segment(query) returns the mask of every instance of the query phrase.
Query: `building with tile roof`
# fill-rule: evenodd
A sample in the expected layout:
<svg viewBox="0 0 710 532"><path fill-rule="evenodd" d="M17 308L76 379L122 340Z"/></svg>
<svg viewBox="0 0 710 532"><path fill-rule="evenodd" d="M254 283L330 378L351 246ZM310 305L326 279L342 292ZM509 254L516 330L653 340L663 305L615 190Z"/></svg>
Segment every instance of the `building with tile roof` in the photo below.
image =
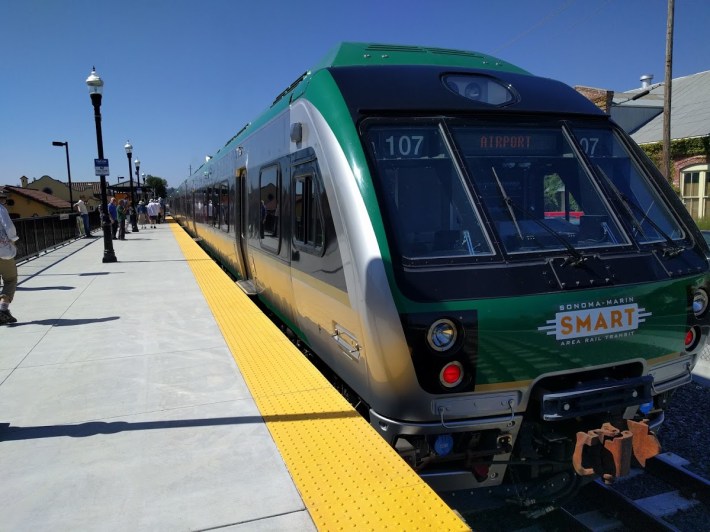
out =
<svg viewBox="0 0 710 532"><path fill-rule="evenodd" d="M45 175L38 179L34 179L30 182L26 176L22 176L20 180L23 188L41 191L52 195L67 201L67 203L70 199L69 188L67 183L55 179L47 175ZM90 212L98 208L100 204L100 182L74 182L73 180L71 199L75 203L81 198L85 203Z"/></svg>
<svg viewBox="0 0 710 532"><path fill-rule="evenodd" d="M7 196L6 207L12 219L18 218L39 217L48 216L71 212L71 204L67 201L47 193L32 189L6 185L1 187Z"/></svg>
<svg viewBox="0 0 710 532"><path fill-rule="evenodd" d="M697 220L710 216L710 70L672 80L670 134L671 140L672 182L689 212ZM662 165L663 114L665 83L651 83L652 75L641 76L641 87L623 92L617 92L585 87L574 87L610 115L644 150L660 169Z"/></svg>

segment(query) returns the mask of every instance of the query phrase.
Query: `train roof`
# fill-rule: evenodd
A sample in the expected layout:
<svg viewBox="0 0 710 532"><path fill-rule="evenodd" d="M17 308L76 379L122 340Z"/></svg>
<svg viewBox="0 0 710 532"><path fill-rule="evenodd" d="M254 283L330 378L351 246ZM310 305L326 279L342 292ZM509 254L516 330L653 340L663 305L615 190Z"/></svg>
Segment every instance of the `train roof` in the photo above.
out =
<svg viewBox="0 0 710 532"><path fill-rule="evenodd" d="M342 42L333 48L312 70L314 72L321 69L334 67L380 65L425 65L494 70L499 70L524 74L530 73L516 66L495 57L477 52L443 48L356 42Z"/></svg>
<svg viewBox="0 0 710 532"><path fill-rule="evenodd" d="M215 159L233 144L269 120L304 92L310 81L319 71L328 70L336 80L354 118L362 109L422 109L421 104L433 91L441 88L436 76L422 77L423 69L438 70L440 74L452 68L458 71L485 72L524 90L528 96L509 106L508 110L520 112L559 112L591 114L602 114L597 107L569 86L557 81L535 76L521 68L495 57L477 52L443 48L356 42L342 42L329 51L321 61L300 76L276 97L271 105L252 122L245 124L215 155ZM429 111L443 112L454 109L460 111L469 106L472 110L481 107L474 102L466 103L450 94L438 99L439 106L430 107ZM374 68L379 70L377 75L362 75ZM199 174L205 163L193 173ZM373 83L378 87L373 91Z"/></svg>

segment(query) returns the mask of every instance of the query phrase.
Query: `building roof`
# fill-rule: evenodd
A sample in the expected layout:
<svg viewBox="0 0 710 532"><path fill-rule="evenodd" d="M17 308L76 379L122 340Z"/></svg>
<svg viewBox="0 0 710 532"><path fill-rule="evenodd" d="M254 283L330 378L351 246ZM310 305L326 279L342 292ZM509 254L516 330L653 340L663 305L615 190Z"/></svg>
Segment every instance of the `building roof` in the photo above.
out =
<svg viewBox="0 0 710 532"><path fill-rule="evenodd" d="M5 193L10 192L17 195L31 199L55 209L71 209L71 204L67 201L41 191L14 186L5 185L4 187Z"/></svg>
<svg viewBox="0 0 710 532"><path fill-rule="evenodd" d="M73 181L71 185L72 192L86 193L98 197L100 196L100 181L91 181L81 182ZM26 188L38 190L43 180L50 180L66 187L68 187L68 183L65 182L52 177L48 175L44 175L38 179L34 179L30 182L28 181ZM22 176L22 179L29 179L25 176Z"/></svg>
<svg viewBox="0 0 710 532"><path fill-rule="evenodd" d="M671 139L702 137L710 135L710 70L689 76L673 79L671 99ZM638 89L617 95L615 99L617 107L632 107L653 109L657 112L649 112L653 117L629 133L637 143L642 144L661 142L663 138L663 115L662 111L665 87L664 82L648 87L648 94L642 94L647 89ZM624 102L623 96L630 98ZM637 95L635 100L629 99Z"/></svg>
<svg viewBox="0 0 710 532"><path fill-rule="evenodd" d="M93 195L99 197L101 192L100 189L100 181L92 181L88 182L72 182L72 190L80 192L89 192Z"/></svg>

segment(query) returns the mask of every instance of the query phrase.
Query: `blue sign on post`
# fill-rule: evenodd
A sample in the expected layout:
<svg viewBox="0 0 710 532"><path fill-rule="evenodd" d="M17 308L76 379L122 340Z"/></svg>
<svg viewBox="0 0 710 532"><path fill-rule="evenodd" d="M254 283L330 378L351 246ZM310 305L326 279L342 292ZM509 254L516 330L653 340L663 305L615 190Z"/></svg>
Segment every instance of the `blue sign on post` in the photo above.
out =
<svg viewBox="0 0 710 532"><path fill-rule="evenodd" d="M109 164L108 159L95 159L95 176L109 176Z"/></svg>

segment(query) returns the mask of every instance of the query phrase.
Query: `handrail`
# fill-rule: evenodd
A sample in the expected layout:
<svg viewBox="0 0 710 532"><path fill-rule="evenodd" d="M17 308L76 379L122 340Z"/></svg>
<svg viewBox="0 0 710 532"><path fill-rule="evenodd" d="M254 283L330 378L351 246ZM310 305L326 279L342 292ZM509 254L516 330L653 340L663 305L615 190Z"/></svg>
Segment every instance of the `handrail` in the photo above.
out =
<svg viewBox="0 0 710 532"><path fill-rule="evenodd" d="M35 257L48 250L53 249L81 236L80 229L76 223L83 223L77 212L40 217L18 218L13 220L19 239L16 243L18 249L15 259L17 263ZM89 213L90 228L92 231L100 227L99 211Z"/></svg>

